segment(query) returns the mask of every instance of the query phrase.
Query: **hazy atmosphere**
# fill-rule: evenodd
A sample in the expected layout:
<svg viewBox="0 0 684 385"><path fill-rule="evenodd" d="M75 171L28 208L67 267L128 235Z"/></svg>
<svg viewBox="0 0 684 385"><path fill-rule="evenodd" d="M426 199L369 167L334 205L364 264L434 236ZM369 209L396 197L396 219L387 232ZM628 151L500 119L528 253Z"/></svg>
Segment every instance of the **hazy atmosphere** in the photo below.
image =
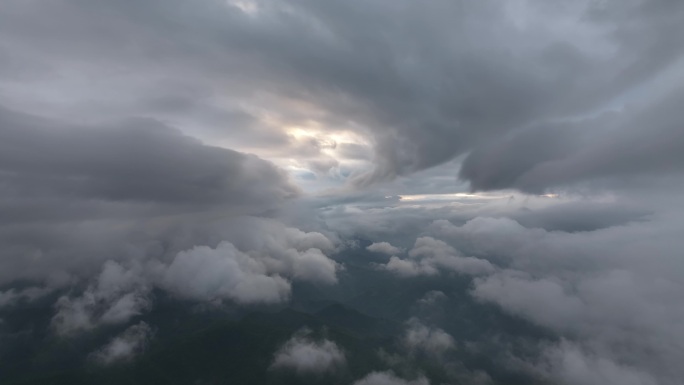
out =
<svg viewBox="0 0 684 385"><path fill-rule="evenodd" d="M0 6L0 384L185 384L504 385L681 385L684 379L684 1L667 0L2 0Z"/></svg>

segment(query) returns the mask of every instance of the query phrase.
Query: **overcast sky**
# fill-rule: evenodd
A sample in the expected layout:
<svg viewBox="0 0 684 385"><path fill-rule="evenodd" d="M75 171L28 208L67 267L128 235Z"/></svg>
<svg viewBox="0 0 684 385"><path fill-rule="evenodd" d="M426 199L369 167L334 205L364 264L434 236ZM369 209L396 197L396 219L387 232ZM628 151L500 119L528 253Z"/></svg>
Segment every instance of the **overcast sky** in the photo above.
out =
<svg viewBox="0 0 684 385"><path fill-rule="evenodd" d="M153 307L152 287L195 302L287 303L296 280L334 286L345 263L332 257L361 237L374 243L367 250L387 258L376 267L399 280L454 272L473 279L469 296L557 333L560 343L542 347L539 357L519 364L568 384L676 385L684 376L684 256L684 2L675 0L425 0L2 0L0 14L0 305L67 287L80 287L82 292L64 296L55 304L54 331L66 335L110 323L123 323ZM297 335L280 350L275 365L320 372L344 362L344 355L332 341L316 342ZM147 337L149 326L142 322L96 354L104 362L135 351ZM413 320L413 346L454 342L442 329L430 330ZM358 381L363 384L409 383L391 374L378 372ZM320 349L328 354L324 369L298 359Z"/></svg>

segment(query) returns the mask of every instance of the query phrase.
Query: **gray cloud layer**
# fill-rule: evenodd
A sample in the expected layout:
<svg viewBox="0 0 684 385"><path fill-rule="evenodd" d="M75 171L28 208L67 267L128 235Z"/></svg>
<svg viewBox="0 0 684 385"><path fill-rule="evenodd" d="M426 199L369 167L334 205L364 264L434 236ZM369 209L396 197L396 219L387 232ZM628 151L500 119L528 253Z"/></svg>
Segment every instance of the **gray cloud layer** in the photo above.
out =
<svg viewBox="0 0 684 385"><path fill-rule="evenodd" d="M679 174L684 167L684 133L681 106L684 102L684 92L680 90L662 100L655 100L649 106L582 121L577 123L554 125L535 128L479 148L466 159L460 173L461 177L471 181L471 188L478 190L516 188L526 192L539 193L548 187L554 187L607 177L613 178L655 175Z"/></svg>
<svg viewBox="0 0 684 385"><path fill-rule="evenodd" d="M296 193L296 188L289 186L285 175L272 165L256 157L221 148L206 146L174 129L152 120L134 120L107 127L75 127L7 110L0 109L0 168L5 189L19 198L69 197L73 199L124 202L142 202L182 204L214 204L228 203L235 208L242 206L252 207L279 202Z"/></svg>
<svg viewBox="0 0 684 385"><path fill-rule="evenodd" d="M78 103L90 104L95 115L169 116L184 107L197 123L219 105L225 112L217 122L237 122L250 130L227 130L224 123L209 124L234 141L252 135L249 146L269 146L290 140L272 126L264 127L264 113L294 126L314 119L324 128L343 126L370 136L375 148L374 171L357 173L351 179L359 185L424 169L473 151L460 175L472 183L474 190L512 187L535 192L566 183L659 170L678 173L682 141L677 126L681 113L675 107L681 97L670 91L679 83L683 5L676 1L658 0L593 2L515 1L503 5L493 1L434 1L418 4L408 1L277 2L266 0L235 2L208 0L193 3L151 0L128 2L64 0L42 4L14 0L5 5L0 21L6 41L1 71L4 86L11 90L27 85L12 104L26 108L47 105L46 111L72 117L73 109L40 93L47 87L71 87L70 97ZM564 124L625 103L635 104L615 117ZM80 79L99 79L92 92ZM655 96L663 97L663 106L643 102ZM139 98L131 104L129 95ZM39 67L25 63L45 63Z"/></svg>

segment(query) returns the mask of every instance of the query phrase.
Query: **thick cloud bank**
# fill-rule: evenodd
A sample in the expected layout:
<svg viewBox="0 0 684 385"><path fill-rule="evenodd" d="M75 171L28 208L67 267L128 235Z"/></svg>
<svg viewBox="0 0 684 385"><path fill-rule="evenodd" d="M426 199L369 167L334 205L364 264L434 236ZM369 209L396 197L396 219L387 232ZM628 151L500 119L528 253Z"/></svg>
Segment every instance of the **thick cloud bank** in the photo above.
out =
<svg viewBox="0 0 684 385"><path fill-rule="evenodd" d="M28 111L41 109L57 117L146 116L173 122L200 136L255 149L280 159L297 158L292 169L302 178L352 179L357 185L386 180L467 156L460 175L477 190L513 187L532 192L579 181L656 173L681 174L680 92L674 92L680 80L684 5L670 0L552 1L430 1L418 4L409 0L339 1L229 1L203 0L196 2L148 0L133 2L64 0L46 3L14 0L6 2L0 21L5 42L0 62L0 81L7 94L0 101ZM195 194L216 199L213 189ZM153 186L140 186L139 193L153 193ZM124 194L98 185L96 191ZM202 181L220 190L221 181ZM225 126L238 125L247 129L230 129ZM173 189L165 197L176 199Z"/></svg>
<svg viewBox="0 0 684 385"><path fill-rule="evenodd" d="M225 149L205 145L175 129L153 120L138 119L100 127L86 127L42 119L1 108L0 114L0 162L6 194L15 194L4 199L14 198L19 205L30 200L52 198L94 200L118 202L144 202L182 204L214 204L229 203L232 207L261 205L267 202L277 202L296 193L295 187L290 187L283 173L271 164L252 156ZM20 217L16 220L30 220Z"/></svg>
<svg viewBox="0 0 684 385"><path fill-rule="evenodd" d="M205 243L210 239L180 239L181 234L222 217L250 214L264 214L277 209L298 193L285 174L272 164L254 156L206 145L156 121L134 120L114 125L91 126L73 125L40 118L0 108L0 218L0 285L16 280L46 280L59 284L65 283L74 274L93 274L106 259L137 258L147 253L160 254L161 243L184 243L181 248Z"/></svg>
<svg viewBox="0 0 684 385"><path fill-rule="evenodd" d="M552 124L527 130L511 137L502 138L475 150L466 159L460 172L461 177L470 181L472 189L483 190L514 188L533 193L543 192L546 188L605 178L613 179L640 176L680 175L684 165L684 133L680 106L684 103L684 92L678 90L652 101L646 106L632 107L620 113L607 113L603 116L562 124Z"/></svg>

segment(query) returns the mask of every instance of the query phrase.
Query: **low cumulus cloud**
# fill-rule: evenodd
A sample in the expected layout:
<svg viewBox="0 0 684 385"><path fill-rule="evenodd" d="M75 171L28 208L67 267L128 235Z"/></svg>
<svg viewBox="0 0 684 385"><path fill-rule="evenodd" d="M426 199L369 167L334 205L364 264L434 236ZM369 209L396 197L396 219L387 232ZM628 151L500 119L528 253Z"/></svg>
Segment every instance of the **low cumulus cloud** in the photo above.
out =
<svg viewBox="0 0 684 385"><path fill-rule="evenodd" d="M164 273L163 284L166 288L184 298L206 301L223 298L231 299L239 303L262 302L278 303L288 298L290 290L290 283L278 275L268 275L266 268L257 261L242 253L229 243L222 243L215 249L206 246L202 246L179 253Z"/></svg>
<svg viewBox="0 0 684 385"><path fill-rule="evenodd" d="M149 309L151 305L150 291L151 287L145 279L140 267L136 266L128 270L115 262L109 261L104 264L102 271L94 283L90 284L83 293L75 297L65 295L59 298L55 306L57 312L52 319L52 324L58 334L70 334L78 331L89 330L101 324L114 324L125 323L135 316Z"/></svg>
<svg viewBox="0 0 684 385"><path fill-rule="evenodd" d="M133 359L138 355L144 352L154 333L151 327L146 323L141 321L137 324L131 326L119 335L111 339L112 340L96 351L90 354L90 358L99 364L104 365L109 365L121 362L129 361Z"/></svg>
<svg viewBox="0 0 684 385"><path fill-rule="evenodd" d="M681 278L674 272L681 270L681 259L677 256L682 244L678 234L682 231L681 212L667 191L662 191L651 199L641 195L627 195L628 200L612 195L593 197L568 195L564 197L499 199L482 205L445 206L443 212L451 217L451 221L438 220L420 230L407 227L396 234L397 239L420 232L447 245L440 248L487 261L494 268L475 277L470 295L484 303L495 303L507 312L530 321L568 339L579 353L588 361L597 359L628 371L641 373L636 377L653 378L659 383L674 384L681 376L675 363L682 351L681 312L676 299L684 290ZM356 215L361 226L373 224L383 232L397 232L397 223L409 223L439 217L441 213L426 208L400 207L369 210ZM415 263L406 266L405 271L415 274L421 264ZM561 370L554 370L553 381L561 381L565 376ZM435 269L428 269L423 275L435 275ZM586 370L600 370L597 366L587 365ZM542 351L552 349L543 345Z"/></svg>
<svg viewBox="0 0 684 385"><path fill-rule="evenodd" d="M387 242L375 242L365 248L372 252L380 253L393 256L402 253L402 250L394 246Z"/></svg>
<svg viewBox="0 0 684 385"><path fill-rule="evenodd" d="M476 302L494 304L515 317L524 319L558 337L555 341L527 341L525 347L535 346L537 354L521 357L512 351L508 351L509 365L527 370L548 381L577 385L586 383L677 384L682 375L678 363L684 350L682 310L678 300L684 292L684 283L677 273L682 267L679 250L683 247L681 212L669 192L663 190L650 200L639 194L627 195L625 199L611 195L589 198L585 196L510 198L493 200L485 204L445 206L442 212L423 207L392 207L360 211L355 214L360 227L375 225L385 239L394 232L396 239L404 239L410 234L422 234L404 258L394 257L380 267L402 277L414 276L435 277L449 271L460 271L452 257L469 256L487 266L473 275L469 293ZM438 217L445 212L452 220L437 220L419 230L410 226L398 230L397 223L413 223ZM427 305L445 297L435 292L417 302L418 309L428 314ZM503 343L500 347L504 352L512 347ZM416 327L424 336L425 328Z"/></svg>
<svg viewBox="0 0 684 385"><path fill-rule="evenodd" d="M380 266L380 268L394 273L399 276L408 277L425 275L429 276L438 274L440 270L455 272L468 275L478 275L490 273L494 271L494 266L486 260L477 258L463 256L456 250L442 241L429 237L421 237L416 240L413 248L408 253L409 258L403 259L393 255L386 264Z"/></svg>
<svg viewBox="0 0 684 385"><path fill-rule="evenodd" d="M440 328L434 328L424 325L421 321L416 318L412 318L407 322L406 327L402 341L403 345L412 353L422 353L433 357L440 358L447 352L456 348L456 344L453 337Z"/></svg>
<svg viewBox="0 0 684 385"><path fill-rule="evenodd" d="M311 246L319 246L330 252L333 244L320 233L305 233L295 229L282 228L284 235L264 232L263 237L276 237L260 245L264 248L244 252L238 251L232 243L222 242L215 248L200 246L179 253L162 274L163 286L182 297L201 300L208 300L224 298L233 300L239 303L250 303L259 302L274 303L281 302L289 298L291 288L288 278L324 284L333 284L337 282L336 272L341 268L339 264L326 256L322 250Z"/></svg>
<svg viewBox="0 0 684 385"><path fill-rule="evenodd" d="M225 300L238 304L279 303L289 300L291 292L291 280L298 280L327 285L337 283L336 273L342 266L326 256L322 250L312 246L318 246L330 253L334 248L333 243L321 233L308 233L268 221L246 220L252 230L260 229L259 233L251 233L261 238L269 238L267 242L243 240L243 247L250 243L255 249L240 251L231 242L223 241L215 248L200 246L179 252L169 263L156 259L132 262L128 268L114 261L106 261L101 272L83 292L74 296L67 294L59 298L55 306L56 313L51 322L58 334L70 334L74 332L92 329L100 325L124 323L150 309L152 305L151 290L156 287L164 290L180 298L203 302L213 302Z"/></svg>
<svg viewBox="0 0 684 385"><path fill-rule="evenodd" d="M363 378L355 382L354 381L354 385L429 385L430 381L425 377L419 377L413 380L408 380L397 377L391 370L386 372L373 372L369 374Z"/></svg>
<svg viewBox="0 0 684 385"><path fill-rule="evenodd" d="M292 370L301 375L312 374L322 374L330 372L334 372L346 365L346 358L343 350L334 342L327 339L315 339L310 330L305 329L296 333L286 342L282 345L274 355L273 363L271 365L271 369L288 370Z"/></svg>
<svg viewBox="0 0 684 385"><path fill-rule="evenodd" d="M684 325L681 321L682 311L677 300L684 291L684 282L673 272L681 269L681 262L677 255L681 241L677 234L682 225L670 216L663 215L648 222L640 222L588 232L572 233L523 227L510 219L476 218L459 227L444 221L436 221L431 230L461 248L482 257L496 258L505 268L475 279L471 294L480 301L494 303L505 310L564 336L569 342L553 347L544 347L550 360L546 369L571 384L610 382L609 378L622 379L628 383L652 383L675 384L682 374L675 363L682 358Z"/></svg>

